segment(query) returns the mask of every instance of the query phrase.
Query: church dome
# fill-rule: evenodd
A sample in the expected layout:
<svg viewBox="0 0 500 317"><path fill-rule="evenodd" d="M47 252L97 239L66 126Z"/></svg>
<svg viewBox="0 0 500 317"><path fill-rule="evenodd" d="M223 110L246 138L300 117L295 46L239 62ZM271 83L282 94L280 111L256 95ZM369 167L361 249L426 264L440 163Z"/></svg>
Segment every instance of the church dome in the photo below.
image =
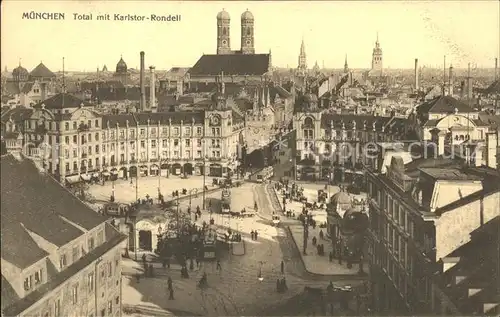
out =
<svg viewBox="0 0 500 317"><path fill-rule="evenodd" d="M340 205L351 205L351 199L348 194L342 191L335 194L331 197L330 202L331 204Z"/></svg>
<svg viewBox="0 0 500 317"><path fill-rule="evenodd" d="M128 69L127 65L123 59L124 58L120 58L120 59L116 66L116 73L125 73L129 70Z"/></svg>
<svg viewBox="0 0 500 317"><path fill-rule="evenodd" d="M223 9L222 11L217 14L217 19L220 20L230 20L230 16L228 12L227 12Z"/></svg>
<svg viewBox="0 0 500 317"><path fill-rule="evenodd" d="M252 13L247 9L241 16L241 20L254 20L254 17Z"/></svg>
<svg viewBox="0 0 500 317"><path fill-rule="evenodd" d="M28 77L29 75L29 74L28 70L20 65L19 66L14 69L13 68L12 74L13 78L18 79L24 79Z"/></svg>

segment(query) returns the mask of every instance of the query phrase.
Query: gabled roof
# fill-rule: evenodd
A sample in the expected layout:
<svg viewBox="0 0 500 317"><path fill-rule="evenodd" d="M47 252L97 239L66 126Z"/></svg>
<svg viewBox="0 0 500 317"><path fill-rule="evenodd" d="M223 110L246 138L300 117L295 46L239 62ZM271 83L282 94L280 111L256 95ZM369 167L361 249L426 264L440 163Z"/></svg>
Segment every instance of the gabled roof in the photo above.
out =
<svg viewBox="0 0 500 317"><path fill-rule="evenodd" d="M51 71L42 63L41 63L31 71L30 75L31 77L40 78L53 78L57 76Z"/></svg>
<svg viewBox="0 0 500 317"><path fill-rule="evenodd" d="M53 96L41 102L34 106L34 108L40 108L42 104L45 106L45 109L53 109L74 108L79 108L82 104L87 107L89 104L83 100L71 94L65 93L60 93Z"/></svg>
<svg viewBox="0 0 500 317"><path fill-rule="evenodd" d="M491 94L498 93L496 94L500 93L500 80L496 80L496 81L492 83L489 87L485 89L485 93Z"/></svg>
<svg viewBox="0 0 500 317"><path fill-rule="evenodd" d="M226 75L263 75L268 72L270 64L270 54L229 54L227 55L203 55L197 62L188 72L191 76L215 76L223 74Z"/></svg>
<svg viewBox="0 0 500 317"><path fill-rule="evenodd" d="M107 128L108 122L110 127L116 127L117 123L121 127L126 126L127 122L132 127L138 125L145 125L149 122L150 125L156 125L159 123L166 126L172 119L172 124L179 124L182 120L185 124L189 124L193 122L196 124L204 124L205 113L203 111L193 112L184 111L186 112L175 111L174 112L139 113L109 115L103 115L102 120L102 126Z"/></svg>
<svg viewBox="0 0 500 317"><path fill-rule="evenodd" d="M476 112L466 104L450 96L439 96L431 100L423 103L417 106L417 113L454 113L456 110L459 113L469 113Z"/></svg>
<svg viewBox="0 0 500 317"><path fill-rule="evenodd" d="M73 195L54 179L46 174L42 174L32 161L25 159L16 159L12 154L1 157L1 191L2 195L1 214L1 220L2 258L7 260L22 269L26 268L45 257L47 253L39 247L31 237L29 232L33 232L49 242L59 247L71 242L84 233L70 222L74 223L86 230L90 230L105 222L106 218L98 214Z"/></svg>

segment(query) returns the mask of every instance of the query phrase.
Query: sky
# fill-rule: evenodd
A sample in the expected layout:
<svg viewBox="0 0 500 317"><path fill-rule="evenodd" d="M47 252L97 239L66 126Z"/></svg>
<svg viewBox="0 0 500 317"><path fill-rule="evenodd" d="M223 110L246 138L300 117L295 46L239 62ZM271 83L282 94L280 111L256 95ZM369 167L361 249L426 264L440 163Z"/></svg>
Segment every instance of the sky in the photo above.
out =
<svg viewBox="0 0 500 317"><path fill-rule="evenodd" d="M240 48L240 15L248 8L255 17L255 47L257 53L268 53L271 49L273 66L296 68L301 41L305 41L308 66L312 67L316 63L327 68L342 68L347 53L349 68L370 68L372 51L378 33L383 54L384 68L412 68L416 57L425 67L443 67L443 57L456 68L466 68L469 62L481 67L494 67L494 59L500 55L500 4L498 0L450 1L326 1L307 2L295 1L206 1L202 2L188 1L25 1L6 0L1 3L1 69L7 66L10 71L20 63L30 71L42 61L52 71L62 70L62 58L65 57L65 70L92 71L105 65L112 70L122 55L129 68L139 67L139 51L145 51L146 65L154 65L158 69L193 66L202 54L214 54L216 49L216 14L223 9L231 15L231 44L233 51ZM181 15L180 22L138 21L97 21L98 14L127 14L146 15ZM65 20L23 20L23 12L65 12ZM73 14L94 14L91 21L73 20Z"/></svg>

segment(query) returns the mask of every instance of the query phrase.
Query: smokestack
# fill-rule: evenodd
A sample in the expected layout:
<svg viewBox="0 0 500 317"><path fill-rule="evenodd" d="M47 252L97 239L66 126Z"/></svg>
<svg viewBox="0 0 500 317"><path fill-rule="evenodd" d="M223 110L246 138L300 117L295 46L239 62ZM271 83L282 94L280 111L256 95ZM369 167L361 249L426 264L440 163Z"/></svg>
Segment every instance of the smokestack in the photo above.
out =
<svg viewBox="0 0 500 317"><path fill-rule="evenodd" d="M150 66L150 95L149 110L152 110L150 109L155 108L155 100L156 102L155 91L156 86L155 83L156 83L155 76L155 68L154 66Z"/></svg>
<svg viewBox="0 0 500 317"><path fill-rule="evenodd" d="M453 96L453 84L454 86L453 77L453 67L450 63L449 72L449 90L448 92L450 96Z"/></svg>
<svg viewBox="0 0 500 317"><path fill-rule="evenodd" d="M419 76L418 63L418 59L415 59L415 71L414 69L415 75L415 91L419 91Z"/></svg>
<svg viewBox="0 0 500 317"><path fill-rule="evenodd" d="M499 79L498 78L498 58L495 58L495 80Z"/></svg>
<svg viewBox="0 0 500 317"><path fill-rule="evenodd" d="M445 95L446 85L446 55L444 56L443 73L443 86L442 93L443 97Z"/></svg>
<svg viewBox="0 0 500 317"><path fill-rule="evenodd" d="M144 78L145 66L145 55L144 51L141 51L140 54L140 103L140 107L141 111L144 111L146 107L145 88Z"/></svg>
<svg viewBox="0 0 500 317"><path fill-rule="evenodd" d="M472 91L473 93L472 84L472 80L470 74L471 69L470 71L471 66L469 62L468 64L468 68L467 83L467 100L469 104L471 103L472 99Z"/></svg>

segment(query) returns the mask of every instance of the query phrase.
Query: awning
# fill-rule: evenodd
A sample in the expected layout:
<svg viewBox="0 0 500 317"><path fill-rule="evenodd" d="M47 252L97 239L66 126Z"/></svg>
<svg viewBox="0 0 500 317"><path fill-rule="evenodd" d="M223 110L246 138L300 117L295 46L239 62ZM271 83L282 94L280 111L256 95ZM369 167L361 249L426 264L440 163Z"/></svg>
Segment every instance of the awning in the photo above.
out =
<svg viewBox="0 0 500 317"><path fill-rule="evenodd" d="M103 172L102 175L106 176L110 176L110 173L108 172Z"/></svg>
<svg viewBox="0 0 500 317"><path fill-rule="evenodd" d="M154 165L152 167L151 165L151 170L158 170L158 166Z"/></svg>
<svg viewBox="0 0 500 317"><path fill-rule="evenodd" d="M98 176L99 178L99 173L95 172L95 174L94 172L92 176L97 178Z"/></svg>
<svg viewBox="0 0 500 317"><path fill-rule="evenodd" d="M115 171L111 171L111 174L116 175L118 175L118 171L114 170Z"/></svg>
<svg viewBox="0 0 500 317"><path fill-rule="evenodd" d="M86 181L89 181L91 178L92 177L88 174L81 174L81 178Z"/></svg>
<svg viewBox="0 0 500 317"><path fill-rule="evenodd" d="M68 176L65 178L68 183L70 184L74 184L80 182L80 175L75 175L71 176Z"/></svg>

